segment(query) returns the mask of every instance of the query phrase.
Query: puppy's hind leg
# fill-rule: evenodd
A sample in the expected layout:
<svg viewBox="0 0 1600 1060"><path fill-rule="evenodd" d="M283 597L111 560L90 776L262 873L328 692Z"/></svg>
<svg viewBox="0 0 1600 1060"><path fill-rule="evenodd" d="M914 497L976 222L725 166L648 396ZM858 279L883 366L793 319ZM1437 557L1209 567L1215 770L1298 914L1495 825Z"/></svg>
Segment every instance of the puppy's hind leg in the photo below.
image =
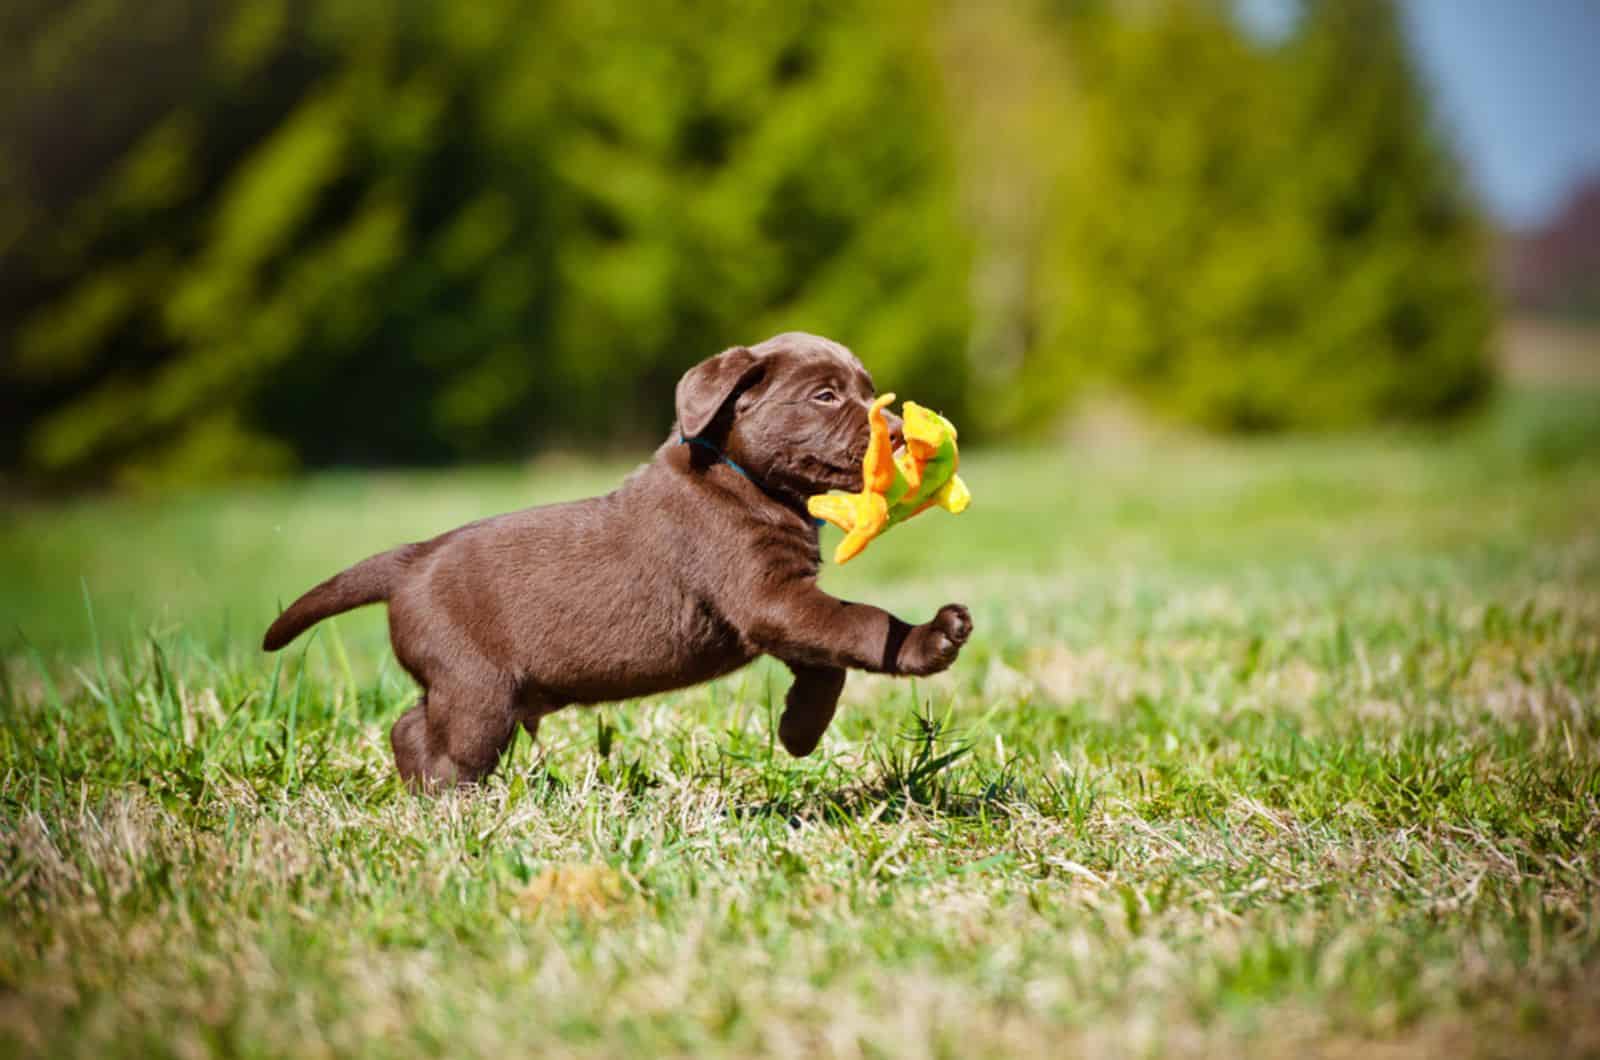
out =
<svg viewBox="0 0 1600 1060"><path fill-rule="evenodd" d="M511 741L515 723L510 683L487 682L475 686L443 682L432 685L413 708L397 720L390 734L399 775L412 790L433 791L480 780L492 771Z"/></svg>
<svg viewBox="0 0 1600 1060"><path fill-rule="evenodd" d="M427 695L425 691L415 705L403 714L391 728L390 741L399 775L406 785L416 791L427 774L428 745L426 729Z"/></svg>

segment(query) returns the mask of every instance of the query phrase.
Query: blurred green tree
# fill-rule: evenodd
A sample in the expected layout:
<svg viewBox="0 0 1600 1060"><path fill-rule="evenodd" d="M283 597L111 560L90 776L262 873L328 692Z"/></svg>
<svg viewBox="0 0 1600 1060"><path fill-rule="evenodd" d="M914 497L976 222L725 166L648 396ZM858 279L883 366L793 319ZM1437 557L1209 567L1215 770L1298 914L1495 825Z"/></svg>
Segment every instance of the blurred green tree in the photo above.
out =
<svg viewBox="0 0 1600 1060"><path fill-rule="evenodd" d="M1307 0L1287 38L1268 42L1246 35L1223 2L1168 0L1154 4L1072 3L1062 19L1076 63L1079 134L1060 186L1049 288L1054 294L1041 323L1047 355L1031 360L1015 419L1038 423L1081 377L1111 379L1174 418L1228 430L1319 429L1450 414L1470 405L1490 384L1489 340L1493 311L1480 230L1453 163L1432 125L1388 0Z"/></svg>
<svg viewBox="0 0 1600 1060"><path fill-rule="evenodd" d="M557 130L548 144L573 217L560 239L561 288L571 298L559 313L555 342L566 375L594 408L590 419L603 428L620 411L622 421L660 424L675 380L689 363L722 346L796 328L834 335L859 350L885 386L915 383L916 393L956 416L964 412L967 254L926 15L919 4L857 0L830 3L726 0L641 6L621 0L596 0L564 9ZM608 379L638 379L637 389L588 384Z"/></svg>
<svg viewBox="0 0 1600 1060"><path fill-rule="evenodd" d="M828 332L861 348L886 382L918 375L918 394L962 414L966 265L950 161L920 9L894 2L625 4L617 0L383 2L23 0L3 14L6 109L0 115L0 413L0 457L35 480L157 482L305 463L386 463L508 456L548 438L601 441L665 430L676 374L716 349L790 327Z"/></svg>

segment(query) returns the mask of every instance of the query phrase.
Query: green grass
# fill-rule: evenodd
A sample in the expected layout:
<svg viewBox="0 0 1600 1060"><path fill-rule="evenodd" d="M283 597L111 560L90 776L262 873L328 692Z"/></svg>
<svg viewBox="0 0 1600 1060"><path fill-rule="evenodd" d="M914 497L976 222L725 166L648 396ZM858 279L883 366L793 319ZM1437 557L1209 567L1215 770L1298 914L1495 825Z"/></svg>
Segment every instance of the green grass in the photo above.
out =
<svg viewBox="0 0 1600 1060"><path fill-rule="evenodd" d="M622 469L571 466L426 475L322 476L302 483L148 501L106 500L7 511L0 529L0 852L0 1049L51 1056L414 1054L981 1056L1001 1054L1597 1054L1600 1042L1600 399L1576 394L1512 394L1489 420L1455 435L1235 444L1168 439L970 456L974 508L958 520L934 514L898 530L825 583L920 619L951 598L971 605L978 631L952 673L917 683L853 675L840 717L813 759L789 760L772 740L786 675L766 663L701 689L551 718L481 790L428 800L403 794L392 777L386 727L414 694L386 652L380 610L346 616L280 659L253 649L276 604L367 552L496 510L603 489Z"/></svg>

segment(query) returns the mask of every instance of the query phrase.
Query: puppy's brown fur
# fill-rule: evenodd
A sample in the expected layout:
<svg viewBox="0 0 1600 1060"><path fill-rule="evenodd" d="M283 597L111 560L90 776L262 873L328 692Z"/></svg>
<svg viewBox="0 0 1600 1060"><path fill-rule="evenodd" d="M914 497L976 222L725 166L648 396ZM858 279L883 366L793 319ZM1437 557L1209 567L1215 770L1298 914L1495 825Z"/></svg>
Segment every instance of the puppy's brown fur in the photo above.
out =
<svg viewBox="0 0 1600 1060"><path fill-rule="evenodd" d="M391 739L398 769L409 785L426 788L475 781L493 769L519 723L534 736L540 717L566 706L634 698L698 683L736 670L763 653L782 659L795 674L778 731L784 747L799 757L815 749L832 717L849 668L903 675L935 674L951 665L972 629L966 608L948 604L930 621L915 627L876 607L834 599L818 588L818 535L804 508L805 497L831 489L859 490L873 388L869 375L846 348L821 337L789 332L750 348L734 347L690 369L677 386L677 424L654 458L607 496L504 514L368 558L304 594L272 624L263 644L275 651L325 616L387 600L393 651L424 693L393 727Z"/></svg>

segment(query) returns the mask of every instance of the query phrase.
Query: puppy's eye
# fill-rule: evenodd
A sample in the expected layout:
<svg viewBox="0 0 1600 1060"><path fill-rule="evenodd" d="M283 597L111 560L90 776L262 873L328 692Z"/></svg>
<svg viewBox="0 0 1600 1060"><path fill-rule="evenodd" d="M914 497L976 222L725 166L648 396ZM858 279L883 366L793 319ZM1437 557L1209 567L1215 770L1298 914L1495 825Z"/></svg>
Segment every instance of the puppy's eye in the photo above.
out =
<svg viewBox="0 0 1600 1060"><path fill-rule="evenodd" d="M812 400L824 404L835 404L839 399L838 394L831 388L821 388L812 395Z"/></svg>

